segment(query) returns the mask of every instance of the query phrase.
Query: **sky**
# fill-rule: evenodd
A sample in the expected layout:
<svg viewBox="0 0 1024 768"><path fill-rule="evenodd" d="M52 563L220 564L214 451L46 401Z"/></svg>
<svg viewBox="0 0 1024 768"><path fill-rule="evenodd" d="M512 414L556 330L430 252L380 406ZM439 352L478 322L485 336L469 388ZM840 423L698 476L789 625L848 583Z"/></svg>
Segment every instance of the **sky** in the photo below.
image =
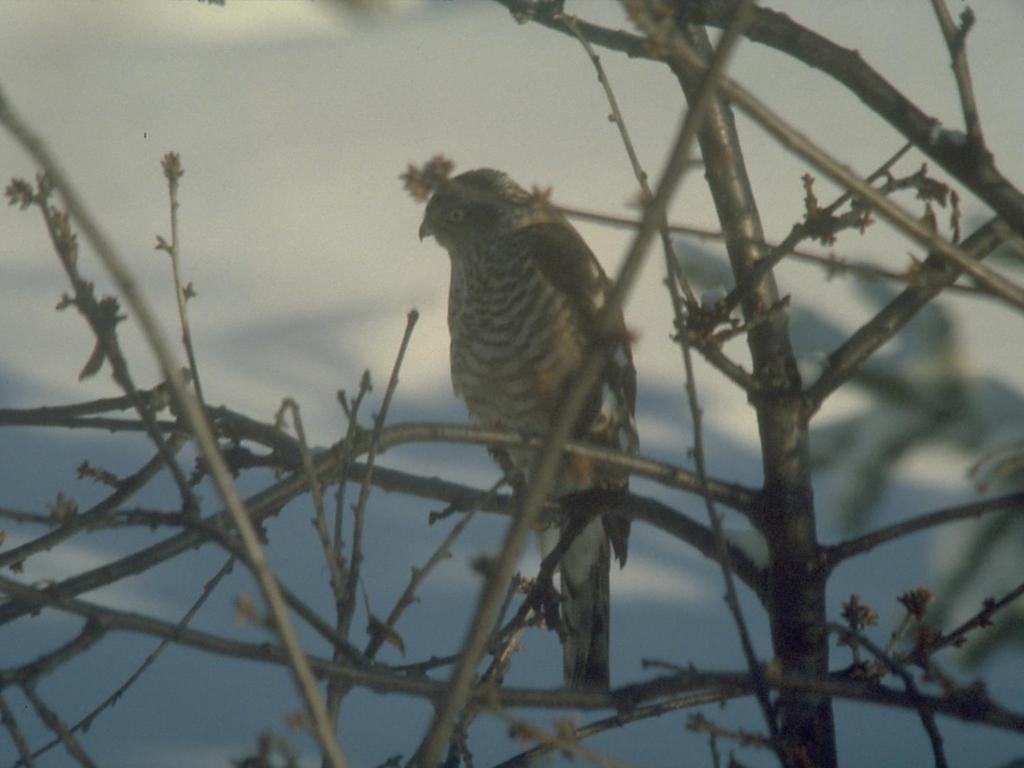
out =
<svg viewBox="0 0 1024 768"><path fill-rule="evenodd" d="M169 230L167 197L159 160L169 149L181 154L180 224L184 275L197 289L188 309L206 397L266 422L286 396L299 401L312 442L326 446L346 428L334 393L354 389L364 368L374 376L376 409L411 307L421 312L391 414L392 421L465 419L447 378L447 257L435 243L416 238L423 209L402 190L399 173L442 152L461 169L500 167L525 186L552 187L556 203L622 215L635 214L636 185L590 62L575 41L535 25L519 25L495 2L395 2L387 12L367 17L341 12L328 3L229 1L224 8L193 2L87 3L9 1L0 7L0 89L47 143L128 264L173 339L176 313L168 259L153 246ZM107 765L221 765L244 750L262 726L284 731L290 693L285 676L175 650L90 734L86 742ZM82 383L76 378L91 348L87 327L71 312L52 311L66 286L37 214L3 208L0 222L0 407L29 407L109 397L117 391L106 370ZM613 582L623 659L646 655L711 666L739 666L715 570L678 544L642 528L634 533L630 565ZM960 113L945 49L927 3L777 1L768 4L852 49L947 128L960 127ZM899 136L823 75L754 44L742 44L729 73L858 172L866 175L901 145ZM625 308L639 374L639 424L644 454L689 467L690 432L659 254L653 254ZM968 47L986 139L1006 177L1024 179L1020 139L1024 102L1017 43L1024 28L1024 7L1013 0L986 0L973 6L977 19ZM1 505L42 510L55 484L84 501L94 494L72 472L83 456L104 458L123 473L143 460L143 443L95 435L0 431ZM655 179L683 112L678 86L665 68L606 52L602 56L642 163ZM956 322L963 368L1020 394L1024 389L1016 315L995 302L953 297L941 302ZM697 366L712 474L757 484L756 423L744 396L714 371ZM937 577L964 534L961 527L920 537L837 575L833 605L857 588L889 607L894 593ZM450 652L440 621L459 637L477 585L465 562L500 537L501 522L483 520L431 584L409 626L434 653ZM780 240L802 215L804 165L742 117L741 138L767 237ZM366 583L380 584L382 606L439 534L422 526L423 505L381 495L368 534L377 554ZM898 484L881 500L881 514L905 515L974 497L964 471L976 457L942 448L910 456L899 465ZM870 318L872 306L862 293L809 267L786 264L776 272L795 309L848 333ZM169 617L181 615L218 562L204 550L181 566L102 593L107 603ZM342 738L356 766L414 747L417 729L399 746L378 720L400 713L413 725L427 716L416 703L359 694ZM119 637L91 661L46 682L75 712L128 672L144 641ZM495 475L481 451L396 449L381 460L385 465L485 486ZM26 579L57 578L152 539L139 533L85 537L29 564ZM271 525L271 558L299 588L323 582L323 571L300 553L315 545L301 510ZM900 269L918 248L878 225L840 238L836 252ZM922 754L924 734L866 745L854 735L880 713L847 706L839 735L864 765L877 755ZM991 764L1024 748L980 729L965 729L949 742L961 765ZM672 201L670 221L714 229L714 210L699 171L691 173ZM578 227L608 271L615 272L630 239L623 231L581 222ZM159 375L135 325L128 321L120 329L137 380L148 387ZM855 390L829 400L819 417L824 426L862 415L868 400ZM204 614L210 627L230 627L231 601L247 584L236 574ZM33 178L32 162L0 133L0 176ZM614 27L628 27L615 3L570 1L567 10ZM478 749L492 761L515 750L493 722ZM801 356L809 371L827 350L805 323ZM17 636L17 644L51 641L62 620L54 618ZM98 286L110 290L98 261L84 248L81 268ZM558 659L552 640L540 637L529 650L542 666ZM828 480L818 489L825 535L841 534L828 515ZM710 649L686 631L695 619L723 642ZM216 697L241 691L248 708L203 706ZM663 765L679 742L668 741L639 764ZM985 211L964 194L964 221L977 222ZM820 177L814 190L826 202L836 191ZM696 515L700 506L677 495L666 497ZM613 736L596 743L613 751L629 748ZM913 153L899 168L909 174L923 159ZM14 753L0 738L0 765ZM306 756L312 744L290 733ZM722 715L742 720L742 704ZM661 737L655 724L634 731ZM728 350L745 361L742 341ZM681 242L683 257L700 247Z"/></svg>

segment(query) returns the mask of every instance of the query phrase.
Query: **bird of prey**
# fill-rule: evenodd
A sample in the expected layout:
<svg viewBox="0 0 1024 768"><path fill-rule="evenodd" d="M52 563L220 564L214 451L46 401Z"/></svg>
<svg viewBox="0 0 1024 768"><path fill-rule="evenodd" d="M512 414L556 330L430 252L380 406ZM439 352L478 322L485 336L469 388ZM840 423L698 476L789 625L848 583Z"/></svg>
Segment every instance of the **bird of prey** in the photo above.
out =
<svg viewBox="0 0 1024 768"><path fill-rule="evenodd" d="M450 256L451 268L448 311L451 375L455 394L464 400L471 418L478 425L543 436L557 417L562 398L589 350L603 343L614 347L576 425L572 438L635 453L639 447L634 417L636 377L622 311L617 312L612 332L599 333L597 319L610 290L610 281L582 237L565 218L497 170L479 168L444 181L429 199L419 235L434 237ZM578 456L566 459L553 495L568 513L590 504L591 518L565 552L559 566L561 586L560 615L565 684L577 688L607 688L609 679L609 572L612 548L621 564L625 564L629 521L611 514L616 500L621 503L629 481L626 472ZM498 462L528 483L531 455L523 450L496 454Z"/></svg>

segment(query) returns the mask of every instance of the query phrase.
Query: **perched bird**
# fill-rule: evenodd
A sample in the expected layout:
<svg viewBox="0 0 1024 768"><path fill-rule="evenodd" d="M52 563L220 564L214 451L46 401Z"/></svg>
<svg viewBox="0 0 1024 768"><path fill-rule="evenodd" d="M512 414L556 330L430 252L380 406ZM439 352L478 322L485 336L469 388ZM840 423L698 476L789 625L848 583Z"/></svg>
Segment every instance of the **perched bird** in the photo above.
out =
<svg viewBox="0 0 1024 768"><path fill-rule="evenodd" d="M419 233L421 239L431 235L449 252L451 267L448 313L451 373L455 393L465 401L471 419L479 425L538 435L544 435L556 418L563 397L589 349L602 343L615 347L576 424L573 438L636 453L638 441L634 417L636 376L621 310L610 333L599 334L597 318L610 290L610 281L582 237L564 217L536 199L500 171L478 168L445 181L430 198ZM560 562L560 613L565 683L576 688L608 688L610 543L619 562L625 564L629 522L610 513L627 490L628 474L582 457L567 458L554 494L568 515L589 505L596 514L572 542ZM531 456L528 452L514 451L494 456L499 463L528 482Z"/></svg>

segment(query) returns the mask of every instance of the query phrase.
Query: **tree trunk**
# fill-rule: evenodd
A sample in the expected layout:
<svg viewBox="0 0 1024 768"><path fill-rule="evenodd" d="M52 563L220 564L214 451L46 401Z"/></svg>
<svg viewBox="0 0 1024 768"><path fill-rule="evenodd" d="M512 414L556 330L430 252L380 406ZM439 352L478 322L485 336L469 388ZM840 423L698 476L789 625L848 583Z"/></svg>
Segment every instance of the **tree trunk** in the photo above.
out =
<svg viewBox="0 0 1024 768"><path fill-rule="evenodd" d="M748 333L754 376L761 390L753 401L758 420L764 473L763 503L758 524L767 541L770 555L767 602L774 652L784 673L824 677L828 671L828 642L826 629L825 574L818 566L818 549L809 463L808 431L803 412L801 384L788 334L788 315L778 310ZM698 136L707 178L726 239L727 250L737 284L742 284L764 251L762 228L744 162L731 110L725 101L717 97L711 104ZM806 694L784 693L779 700L780 732L785 747L793 749L789 763L827 768L837 765L831 700ZM745 298L742 305L745 318L762 317L780 299L773 275L769 273ZM691 46L707 60L712 49L703 27L680 26ZM673 69L689 100L693 96L701 76L673 63Z"/></svg>

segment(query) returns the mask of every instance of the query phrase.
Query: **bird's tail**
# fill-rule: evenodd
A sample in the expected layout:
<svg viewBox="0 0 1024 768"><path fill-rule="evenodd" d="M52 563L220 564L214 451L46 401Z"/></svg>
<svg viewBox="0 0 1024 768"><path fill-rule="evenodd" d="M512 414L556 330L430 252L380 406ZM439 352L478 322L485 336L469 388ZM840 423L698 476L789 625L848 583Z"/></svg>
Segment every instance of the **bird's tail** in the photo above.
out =
<svg viewBox="0 0 1024 768"><path fill-rule="evenodd" d="M564 682L570 687L607 689L609 684L610 564L610 544L601 516L597 516L588 523L572 542L561 559L560 568L562 588L561 603L561 615L563 627Z"/></svg>

